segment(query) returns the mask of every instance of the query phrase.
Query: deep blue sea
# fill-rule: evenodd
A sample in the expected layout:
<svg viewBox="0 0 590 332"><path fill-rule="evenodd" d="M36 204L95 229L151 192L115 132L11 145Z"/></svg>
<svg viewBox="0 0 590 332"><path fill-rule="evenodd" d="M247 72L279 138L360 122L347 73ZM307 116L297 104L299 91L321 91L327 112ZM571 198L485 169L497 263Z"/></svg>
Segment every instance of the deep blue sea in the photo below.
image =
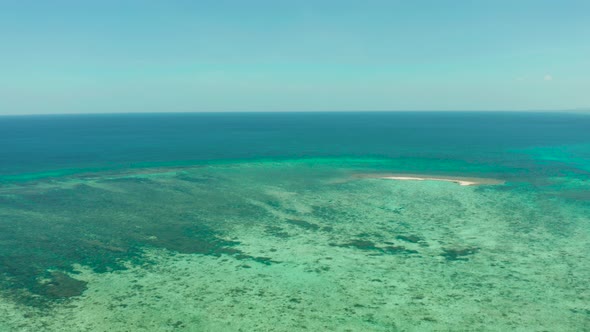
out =
<svg viewBox="0 0 590 332"><path fill-rule="evenodd" d="M494 169L527 167L529 172L535 172L539 166L526 155L515 156L515 152L538 148L564 147L574 160L590 159L590 151L576 147L590 143L590 116L586 114L556 113L456 112L349 112L345 113L225 113L74 115L10 116L0 117L0 177L52 171L78 171L84 169L108 169L135 166L196 164L212 161L269 158L361 157L400 158L461 161ZM566 161L556 166L555 173L570 166Z"/></svg>

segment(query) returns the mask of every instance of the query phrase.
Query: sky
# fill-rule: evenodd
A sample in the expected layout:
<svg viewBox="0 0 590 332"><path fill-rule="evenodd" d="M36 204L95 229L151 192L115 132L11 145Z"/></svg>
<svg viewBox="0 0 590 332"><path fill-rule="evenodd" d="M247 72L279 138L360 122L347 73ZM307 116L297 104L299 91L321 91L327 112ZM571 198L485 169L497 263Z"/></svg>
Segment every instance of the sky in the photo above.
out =
<svg viewBox="0 0 590 332"><path fill-rule="evenodd" d="M590 1L586 0L485 0L339 1L325 0L274 1L104 0L99 1L31 0L0 0L0 114L151 112L429 110L557 110L590 109Z"/></svg>

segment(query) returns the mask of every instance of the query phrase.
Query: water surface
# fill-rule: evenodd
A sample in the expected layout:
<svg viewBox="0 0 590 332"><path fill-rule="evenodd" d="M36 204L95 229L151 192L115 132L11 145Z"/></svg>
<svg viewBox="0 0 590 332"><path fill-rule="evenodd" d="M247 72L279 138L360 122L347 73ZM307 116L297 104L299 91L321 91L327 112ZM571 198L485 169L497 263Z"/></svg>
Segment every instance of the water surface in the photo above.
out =
<svg viewBox="0 0 590 332"><path fill-rule="evenodd" d="M48 331L265 331L329 330L338 331L506 330L586 330L590 324L590 292L586 284L590 276L590 115L576 114L524 113L402 113L162 114L0 117L0 330ZM433 179L460 177L502 180L465 187L449 181L401 181L382 179L376 174L418 174Z"/></svg>

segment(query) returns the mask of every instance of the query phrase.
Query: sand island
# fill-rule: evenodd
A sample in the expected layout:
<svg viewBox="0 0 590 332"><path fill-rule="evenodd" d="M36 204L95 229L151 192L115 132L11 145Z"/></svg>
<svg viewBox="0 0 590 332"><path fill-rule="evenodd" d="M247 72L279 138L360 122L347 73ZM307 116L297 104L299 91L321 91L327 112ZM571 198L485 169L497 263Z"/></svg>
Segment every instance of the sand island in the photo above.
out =
<svg viewBox="0 0 590 332"><path fill-rule="evenodd" d="M489 178L466 177L446 176L438 176L419 174L408 174L398 173L394 174L390 173L388 174L368 174L358 175L358 177L365 178L374 178L390 180L417 181L438 181L451 182L456 183L462 186L487 185L498 185L506 183L504 180Z"/></svg>

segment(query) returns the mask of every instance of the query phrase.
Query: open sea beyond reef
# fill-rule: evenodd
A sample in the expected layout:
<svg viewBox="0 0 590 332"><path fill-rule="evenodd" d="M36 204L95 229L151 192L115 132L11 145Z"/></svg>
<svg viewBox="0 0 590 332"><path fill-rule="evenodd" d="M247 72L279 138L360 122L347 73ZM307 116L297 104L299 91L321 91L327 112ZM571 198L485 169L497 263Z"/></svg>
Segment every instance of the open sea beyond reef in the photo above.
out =
<svg viewBox="0 0 590 332"><path fill-rule="evenodd" d="M0 116L0 331L590 331L590 114L470 112L379 113L266 113Z"/></svg>

